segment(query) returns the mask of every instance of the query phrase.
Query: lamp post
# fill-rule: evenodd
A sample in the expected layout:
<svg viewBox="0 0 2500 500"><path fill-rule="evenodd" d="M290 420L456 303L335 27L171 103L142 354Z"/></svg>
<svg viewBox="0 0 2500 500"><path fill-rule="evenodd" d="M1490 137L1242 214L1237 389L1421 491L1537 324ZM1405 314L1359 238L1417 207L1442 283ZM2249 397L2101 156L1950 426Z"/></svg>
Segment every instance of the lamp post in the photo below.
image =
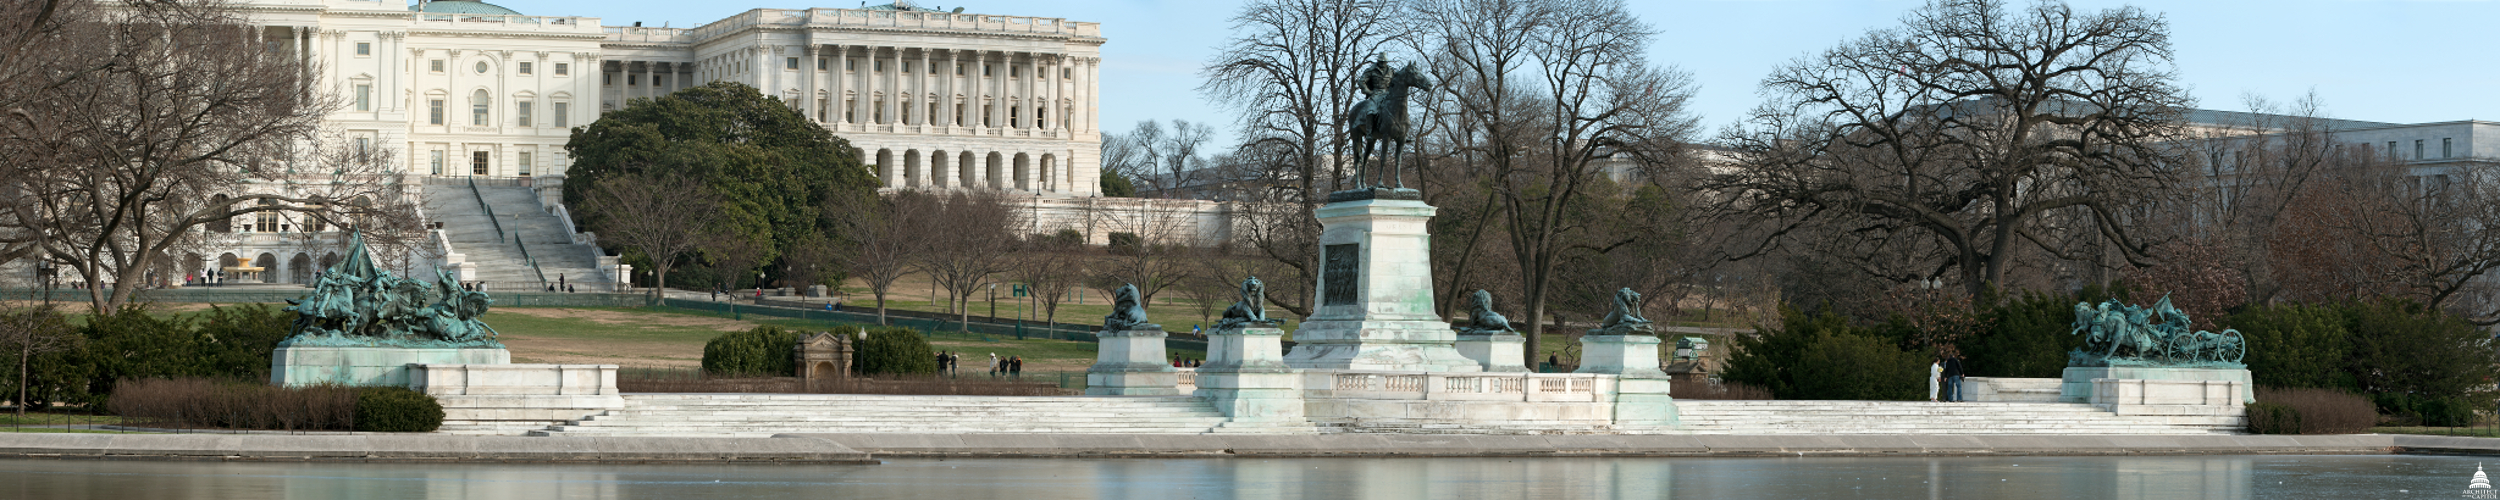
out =
<svg viewBox="0 0 2500 500"><path fill-rule="evenodd" d="M988 283L989 301L989 312L988 316L994 321L997 315L995 309L996 304L995 295L997 283Z"/></svg>

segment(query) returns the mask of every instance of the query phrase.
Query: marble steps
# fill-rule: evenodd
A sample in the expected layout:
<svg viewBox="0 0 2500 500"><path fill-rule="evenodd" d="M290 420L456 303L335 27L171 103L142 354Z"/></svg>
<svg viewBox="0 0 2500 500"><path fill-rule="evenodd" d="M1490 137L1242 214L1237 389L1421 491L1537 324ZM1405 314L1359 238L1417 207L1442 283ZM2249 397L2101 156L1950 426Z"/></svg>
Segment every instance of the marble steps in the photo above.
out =
<svg viewBox="0 0 2500 500"><path fill-rule="evenodd" d="M1206 401L1187 397L1078 397L682 394L627 394L624 408L528 433L543 436L765 436L792 433L1208 433L1229 422ZM1221 432L1265 433L1294 431L1292 426L1239 426Z"/></svg>
<svg viewBox="0 0 2500 500"><path fill-rule="evenodd" d="M2235 416L2159 417L2121 415L2089 405L2065 403L1944 403L1837 401L1679 401L1680 433L1777 434L2222 434L2238 432L2243 420Z"/></svg>

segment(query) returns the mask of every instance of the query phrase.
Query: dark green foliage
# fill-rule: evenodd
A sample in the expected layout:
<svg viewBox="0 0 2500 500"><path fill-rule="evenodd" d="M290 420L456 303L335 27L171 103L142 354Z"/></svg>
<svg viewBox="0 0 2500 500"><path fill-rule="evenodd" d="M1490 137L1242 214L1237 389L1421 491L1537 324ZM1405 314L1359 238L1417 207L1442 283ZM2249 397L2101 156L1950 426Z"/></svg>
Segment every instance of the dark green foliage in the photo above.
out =
<svg viewBox="0 0 2500 500"><path fill-rule="evenodd" d="M2458 422L2449 417L2465 409L2449 410L2453 407L2477 408L2489 406L2494 396L2490 388L2500 356L2495 356L2492 338L2460 317L2427 309L2409 302L2384 300L2352 304L2346 308L2347 328L2350 332L2349 371L2361 392L2380 396L2403 395L2403 401L2440 401L2436 403L2417 403L2408 408L2391 407L2386 399L2379 400L2382 411L2391 415L2418 414L2426 425L2453 425L2433 422Z"/></svg>
<svg viewBox="0 0 2500 500"><path fill-rule="evenodd" d="M794 349L802 337L802 333L771 326L760 326L746 331L725 333L709 341L705 345L702 366L706 373L723 376L795 376Z"/></svg>
<svg viewBox="0 0 2500 500"><path fill-rule="evenodd" d="M445 415L441 406L432 396L403 387L365 387L358 389L355 411L355 426L357 431L376 432L432 432L439 428Z"/></svg>
<svg viewBox="0 0 2500 500"><path fill-rule="evenodd" d="M929 374L937 371L934 351L924 337L913 329L902 327L873 327L866 330L867 338L859 342L854 353L854 372L864 375L889 374ZM844 334L858 331L858 327L847 326L836 332Z"/></svg>
<svg viewBox="0 0 2500 500"><path fill-rule="evenodd" d="M1109 197L1135 197L1137 192L1133 183L1124 176L1111 169L1103 169L1100 178L1100 185L1102 196Z"/></svg>
<svg viewBox="0 0 2500 500"><path fill-rule="evenodd" d="M575 159L566 172L565 203L580 207L585 193L603 179L634 173L684 175L708 185L723 198L720 211L729 234L765 244L758 263L773 263L806 236L836 229L822 222L819 207L833 206L835 200L855 201L874 196L875 181L855 147L808 120L776 98L765 96L752 87L732 82L717 82L685 89L657 99L638 99L573 132L566 149ZM582 220L585 227L602 227L598 220ZM848 236L826 232L837 240Z"/></svg>
<svg viewBox="0 0 2500 500"><path fill-rule="evenodd" d="M1976 334L1958 344L1964 354L1965 368L1969 376L2033 378L2060 378L2068 363L2068 353L2083 344L2083 336L2071 334L2074 304L2085 299L2066 296L2031 293L2017 299L2004 299L1982 313L1982 326Z"/></svg>
<svg viewBox="0 0 2500 500"><path fill-rule="evenodd" d="M1911 401L1924 399L1927 370L1932 360L1921 354L1903 351L1875 336L1827 331L1820 334L1808 345L1794 368L1793 394L1780 395L1785 399L1840 400L1878 400Z"/></svg>
<svg viewBox="0 0 2500 500"><path fill-rule="evenodd" d="M1852 327L1847 319L1831 311L1810 316L1793 308L1782 308L1784 329L1762 328L1756 336L1735 338L1736 349L1722 375L1723 380L1760 386L1782 399L1843 399L1912 400L1924 398L1925 372L1930 360L1924 354L1902 351L1899 336L1905 329L1897 322L1872 328Z"/></svg>
<svg viewBox="0 0 2500 500"><path fill-rule="evenodd" d="M160 317L146 313L145 307L127 307L109 316L90 316L79 332L86 339L82 349L38 357L31 367L35 381L28 399L38 406L58 402L99 404L114 391L114 383L127 379L196 377L252 381L268 381L272 353L292 322L294 314L258 304L214 307L202 316Z"/></svg>
<svg viewBox="0 0 2500 500"><path fill-rule="evenodd" d="M2462 427L2474 425L2474 405L2461 397L2424 396L2396 393L2373 394L2371 401L2388 420L2397 425L2414 425L2440 427Z"/></svg>
<svg viewBox="0 0 2500 500"><path fill-rule="evenodd" d="M2244 361L2251 370L2255 385L2263 387L2358 389L2358 382L2345 367L2349 346L2344 307L2285 304L2281 305L2253 305L2242 309L2222 320L2219 325L2240 331L2248 349Z"/></svg>

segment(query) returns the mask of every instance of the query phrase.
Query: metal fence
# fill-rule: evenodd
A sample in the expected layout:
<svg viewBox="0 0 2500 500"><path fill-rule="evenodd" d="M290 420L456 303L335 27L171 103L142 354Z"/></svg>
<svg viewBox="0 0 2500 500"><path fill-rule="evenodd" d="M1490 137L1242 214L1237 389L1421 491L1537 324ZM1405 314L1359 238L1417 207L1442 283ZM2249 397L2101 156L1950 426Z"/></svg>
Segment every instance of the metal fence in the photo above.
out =
<svg viewBox="0 0 2500 500"><path fill-rule="evenodd" d="M134 300L141 302L181 303L279 303L302 298L312 291L308 288L209 288L155 289L136 292ZM637 293L561 293L539 292L489 292L494 306L539 307L639 307L647 305L648 295ZM43 289L0 289L0 300L42 301L45 295ZM54 302L82 302L88 299L87 291L82 289L63 288L50 290Z"/></svg>

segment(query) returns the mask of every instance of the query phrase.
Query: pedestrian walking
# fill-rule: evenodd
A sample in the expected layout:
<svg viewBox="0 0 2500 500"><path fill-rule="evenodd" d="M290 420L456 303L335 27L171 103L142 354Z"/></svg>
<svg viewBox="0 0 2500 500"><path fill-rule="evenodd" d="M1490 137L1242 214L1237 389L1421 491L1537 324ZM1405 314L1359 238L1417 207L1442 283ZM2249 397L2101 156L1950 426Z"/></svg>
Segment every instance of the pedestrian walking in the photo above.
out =
<svg viewBox="0 0 2500 500"><path fill-rule="evenodd" d="M989 366L989 376L995 378L1001 370L1001 360L994 352L989 354L990 359Z"/></svg>
<svg viewBox="0 0 2500 500"><path fill-rule="evenodd" d="M1961 392L1964 375L1963 362L1956 348L1948 345L1945 350L1945 357L1942 363L1943 386L1945 401L1950 402L1964 402Z"/></svg>
<svg viewBox="0 0 2500 500"><path fill-rule="evenodd" d="M1937 402L1943 371L1942 355L1940 354L1931 358L1931 363L1929 377L1927 377L1929 397L1929 402Z"/></svg>
<svg viewBox="0 0 2500 500"><path fill-rule="evenodd" d="M1010 377L1020 379L1020 376L1023 363L1020 356L1016 356L1011 358L1009 366L1010 366Z"/></svg>

